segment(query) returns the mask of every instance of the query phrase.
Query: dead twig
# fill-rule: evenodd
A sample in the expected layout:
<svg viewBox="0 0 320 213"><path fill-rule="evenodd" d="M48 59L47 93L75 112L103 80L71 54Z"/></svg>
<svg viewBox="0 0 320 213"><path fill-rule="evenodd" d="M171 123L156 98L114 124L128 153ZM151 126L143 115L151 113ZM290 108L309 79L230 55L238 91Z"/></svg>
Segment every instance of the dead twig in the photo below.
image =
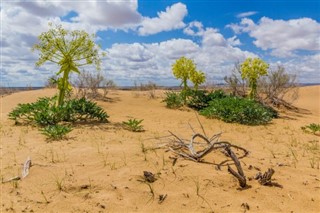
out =
<svg viewBox="0 0 320 213"><path fill-rule="evenodd" d="M242 186L242 188L246 187L246 178L244 174L240 163L237 157L230 148L228 145L225 149L230 158L233 160L237 169L238 173L236 172L228 165L228 172L229 172L238 179L241 188Z"/></svg>
<svg viewBox="0 0 320 213"><path fill-rule="evenodd" d="M274 173L275 173L274 169L270 168L263 174L260 172L255 176L255 179L259 181L258 182L262 185L272 185L271 183L271 179Z"/></svg>

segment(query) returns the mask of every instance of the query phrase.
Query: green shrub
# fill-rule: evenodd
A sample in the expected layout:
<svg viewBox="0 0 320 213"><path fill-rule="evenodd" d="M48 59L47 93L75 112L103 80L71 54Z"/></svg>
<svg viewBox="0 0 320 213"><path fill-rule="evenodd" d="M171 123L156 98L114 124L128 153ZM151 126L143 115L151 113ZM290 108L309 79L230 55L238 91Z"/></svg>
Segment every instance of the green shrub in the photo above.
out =
<svg viewBox="0 0 320 213"><path fill-rule="evenodd" d="M78 99L73 99L65 101L62 105L58 106L56 104L56 97L50 98L41 98L37 101L33 103L24 104L20 104L13 110L9 114L9 119L15 120L16 124L21 123L32 123L41 126L53 125L63 121L67 122L86 121L94 120L103 121L107 121L108 116L106 112L100 107L96 105L96 103L89 101L84 98Z"/></svg>
<svg viewBox="0 0 320 213"><path fill-rule="evenodd" d="M141 124L143 120L144 119L140 120L134 119L130 119L126 122L124 121L122 122L126 129L130 130L128 131L136 132L140 132L144 131L143 126Z"/></svg>
<svg viewBox="0 0 320 213"><path fill-rule="evenodd" d="M22 104L18 104L18 106L9 113L9 118L15 121L17 123L15 124L22 123L34 123L40 125L47 125L54 124L60 121L57 117L57 115L56 114L52 114L52 110L50 109L54 108L54 104L53 103L55 98L56 97L52 98L44 97L46 98L39 98L36 102L32 103Z"/></svg>
<svg viewBox="0 0 320 213"><path fill-rule="evenodd" d="M208 107L200 111L200 114L210 118L217 118L222 120L226 122L234 122L242 124L251 125L255 125L266 124L272 120L272 118L277 117L277 112L271 108L264 106L257 102L253 100L242 98L229 96L221 99L215 99L210 102Z"/></svg>
<svg viewBox="0 0 320 213"><path fill-rule="evenodd" d="M72 129L71 127L57 124L53 125L50 125L45 127L41 129L42 134L46 135L48 139L53 140L60 140L64 138Z"/></svg>
<svg viewBox="0 0 320 213"><path fill-rule="evenodd" d="M72 130L68 131L69 129L57 124L61 122L69 122L73 123L79 121L94 121L107 122L108 115L104 110L95 103L84 98L78 99L72 99L64 101L61 105L56 105L57 97L50 98L47 97L38 99L35 103L20 104L14 109L9 113L9 118L15 121L16 124L23 123L31 124L43 127L46 127L41 131L49 134L45 134L50 138L55 138L50 136L50 134L59 136L59 134L65 135Z"/></svg>
<svg viewBox="0 0 320 213"><path fill-rule="evenodd" d="M181 93L170 91L165 93L166 96L164 100L162 101L166 103L166 107L173 109L176 109L182 107L184 104L184 100L181 94Z"/></svg>
<svg viewBox="0 0 320 213"><path fill-rule="evenodd" d="M102 122L106 122L108 117L109 117L105 111L95 103L84 98L80 98L82 99L73 99L66 103L69 105L65 108L68 109L73 113L67 119L65 116L66 121L80 121L97 120Z"/></svg>
<svg viewBox="0 0 320 213"><path fill-rule="evenodd" d="M192 108L198 111L209 106L209 102L215 99L220 99L226 97L226 95L222 90L218 90L207 93L209 92L205 90L192 90L191 92L190 90L189 97L187 103L188 107Z"/></svg>

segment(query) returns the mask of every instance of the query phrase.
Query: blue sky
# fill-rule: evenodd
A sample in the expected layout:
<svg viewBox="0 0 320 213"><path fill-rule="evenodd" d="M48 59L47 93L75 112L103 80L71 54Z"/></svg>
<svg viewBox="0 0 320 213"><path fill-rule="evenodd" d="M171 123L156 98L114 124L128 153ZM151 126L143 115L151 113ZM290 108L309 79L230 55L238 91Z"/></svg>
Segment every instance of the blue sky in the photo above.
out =
<svg viewBox="0 0 320 213"><path fill-rule="evenodd" d="M194 60L198 68L206 73L209 83L223 83L223 77L230 74L235 62L244 60L248 57L259 57L270 64L272 70L278 65L283 65L289 73L297 75L300 83L320 83L320 2L313 0L301 1L293 0L272 1L260 0L194 0L178 1L156 0L127 0L117 1L113 0L83 1L21 1L3 0L1 4L1 86L43 86L47 78L57 72L58 68L55 64L47 63L38 69L34 65L37 60L37 53L31 53L31 46L37 42L37 36L48 29L47 22L61 24L68 29L83 29L98 36L97 41L107 53L107 57L103 59L102 73L106 78L114 80L120 86L131 85L135 82L145 83L152 81L160 85L178 85L179 83L172 75L171 66L178 57L186 56ZM94 67L87 66L85 70L94 72Z"/></svg>

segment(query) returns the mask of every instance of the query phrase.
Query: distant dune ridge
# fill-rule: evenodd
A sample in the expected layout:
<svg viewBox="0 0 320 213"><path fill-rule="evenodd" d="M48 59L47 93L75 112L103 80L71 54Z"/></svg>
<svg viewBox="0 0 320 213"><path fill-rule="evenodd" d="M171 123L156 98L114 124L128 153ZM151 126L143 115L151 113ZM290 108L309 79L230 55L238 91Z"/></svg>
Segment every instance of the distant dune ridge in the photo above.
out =
<svg viewBox="0 0 320 213"><path fill-rule="evenodd" d="M198 132L202 131L192 110L168 110L162 102L163 91L159 90L155 91L156 99L149 99L146 91L133 91L113 90L108 93L109 102L97 101L98 105L104 108L110 117L108 124L95 124L77 125L66 140L47 143L37 128L22 125L17 126L6 116L19 103L35 102L39 97L56 95L56 89L43 89L18 92L1 97L1 177L4 181L21 174L23 163L30 157L32 164L27 177L22 180L1 183L1 211L7 212L213 212L244 212L249 208L251 212L318 212L320 200L320 164L320 137L302 131L300 127L313 123L320 123L320 86L304 86L299 89L299 98L294 104L302 112L280 111L280 119L274 119L270 124L263 126L249 126L225 123L219 120L209 119L198 116L208 135L223 132L220 140L229 141L250 151L250 155L240 160L245 174L248 179L247 184L251 187L240 191L237 180L228 173L226 166L217 171L215 166L227 158L219 150L211 153L204 159L211 164L196 163L179 157L173 166L174 154L160 147L167 142L168 129L183 138L190 138L193 133L189 126L189 122ZM275 169L273 180L284 188L262 186L252 178L260 171L264 173L269 168ZM143 119L144 132L134 133L121 128L119 124L131 118ZM145 170L156 174L156 181L152 183L140 182Z"/></svg>

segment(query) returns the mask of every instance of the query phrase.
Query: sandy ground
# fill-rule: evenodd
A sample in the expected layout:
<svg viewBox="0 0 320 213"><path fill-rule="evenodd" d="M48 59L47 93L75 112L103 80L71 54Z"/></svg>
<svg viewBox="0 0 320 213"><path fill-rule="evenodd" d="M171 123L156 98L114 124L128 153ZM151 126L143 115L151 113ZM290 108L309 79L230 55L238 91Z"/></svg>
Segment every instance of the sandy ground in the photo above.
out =
<svg viewBox="0 0 320 213"><path fill-rule="evenodd" d="M241 160L245 175L249 178L253 177L259 169L263 172L270 168L276 170L272 181L283 187L262 186L255 180L248 181L249 187L243 190L239 189L237 180L229 174L226 167L217 170L215 165L227 159L220 151L211 152L205 159L209 164L197 163L179 158L174 166L172 158L174 154L158 147L162 144L168 142L169 138L155 139L167 135L169 130L184 138L191 138L193 133L188 124L192 125L196 131L201 131L194 112L167 109L161 101L161 92L157 92L158 99L149 99L147 92L113 91L108 94L110 101L106 102L99 101L98 104L104 108L110 116L108 124L95 125L91 124L78 126L70 133L67 140L48 143L45 138L35 127L25 126L15 126L13 121L7 119L7 114L19 103L34 102L38 97L51 96L57 91L48 89L15 93L1 98L1 179L5 180L21 174L22 165L30 155L32 162L29 175L24 180L1 183L1 212L246 212L320 212L320 178L319 169L320 155L319 136L305 133L301 130L301 126L320 122L320 86L300 87L300 97L294 105L305 110L300 113L281 113L281 118L273 120L269 125L256 127L225 123L221 121L199 117L208 135L223 131L221 139L243 147L249 150L250 154ZM122 129L118 124L130 118L144 119L143 123L145 132L135 133ZM149 184L141 181L144 170L157 174L158 180ZM162 203L158 202L160 195L168 195Z"/></svg>

